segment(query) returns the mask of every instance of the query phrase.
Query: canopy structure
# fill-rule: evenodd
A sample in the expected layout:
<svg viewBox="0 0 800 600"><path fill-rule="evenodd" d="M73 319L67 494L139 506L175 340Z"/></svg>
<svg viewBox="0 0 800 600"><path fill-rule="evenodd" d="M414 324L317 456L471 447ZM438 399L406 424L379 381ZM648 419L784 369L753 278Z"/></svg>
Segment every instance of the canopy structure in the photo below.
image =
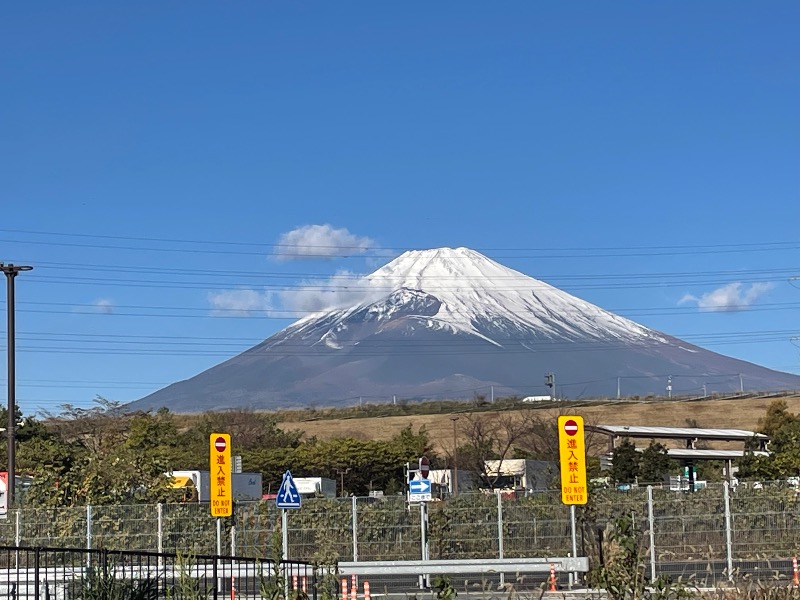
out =
<svg viewBox="0 0 800 600"><path fill-rule="evenodd" d="M751 453L763 456L769 455L767 448L769 437L763 434L747 430L733 429L718 429L679 427L665 427L614 425L586 425L585 430L609 436L609 462L618 441L622 439L655 439L676 440L682 443L683 448L668 448L667 452L670 457L681 461L684 466L690 466L700 460L721 460L726 462L725 472L727 479L732 480L732 461L744 457L747 452L744 448L736 450L698 449L696 445L698 441L737 442L744 444L749 441L755 441L758 448ZM693 477L693 469L689 469L691 490L694 486Z"/></svg>
<svg viewBox="0 0 800 600"><path fill-rule="evenodd" d="M609 436L611 451L615 446L617 440L624 438L655 439L671 439L684 441L685 448L693 449L699 440L713 441L746 442L754 439L758 444L758 450L765 451L770 438L763 434L747 430L733 429L718 429L679 427L664 427L613 425L587 425L586 430L591 431Z"/></svg>

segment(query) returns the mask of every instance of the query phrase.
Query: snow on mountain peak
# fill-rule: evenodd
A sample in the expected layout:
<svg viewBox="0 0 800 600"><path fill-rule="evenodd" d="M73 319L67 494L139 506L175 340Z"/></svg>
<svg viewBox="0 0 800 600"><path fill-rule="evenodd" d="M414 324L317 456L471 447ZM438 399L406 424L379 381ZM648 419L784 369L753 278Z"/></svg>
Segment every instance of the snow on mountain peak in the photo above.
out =
<svg viewBox="0 0 800 600"><path fill-rule="evenodd" d="M429 325L485 337L487 329L526 330L525 335L533 330L544 339L582 338L666 341L655 332L564 292L546 283L504 266L469 248L459 247L406 252L366 277L371 287L387 294L404 289L421 291L438 299L442 304L435 317L427 317Z"/></svg>
<svg viewBox="0 0 800 600"><path fill-rule="evenodd" d="M348 328L348 322L358 314L372 323L390 323L396 317L414 321L421 327L477 336L497 346L513 339L523 343L571 340L622 341L627 343L668 342L661 334L562 291L546 283L504 266L469 248L460 247L408 251L362 279L358 286L363 293L361 301L351 306L309 315L292 326L294 333L305 335L324 323L321 341L330 346L333 339Z"/></svg>

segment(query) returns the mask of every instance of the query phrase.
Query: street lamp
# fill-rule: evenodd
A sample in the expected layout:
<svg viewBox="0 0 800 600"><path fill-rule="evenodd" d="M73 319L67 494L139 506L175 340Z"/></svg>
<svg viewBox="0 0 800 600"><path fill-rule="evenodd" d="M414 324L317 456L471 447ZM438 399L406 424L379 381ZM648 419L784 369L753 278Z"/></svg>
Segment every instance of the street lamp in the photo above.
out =
<svg viewBox="0 0 800 600"><path fill-rule="evenodd" d="M453 442L454 446L453 451L453 475L452 479L453 483L453 495L458 495L458 473L457 450L457 438L456 423L459 418L458 416L450 416L450 419L453 423Z"/></svg>
<svg viewBox="0 0 800 600"><path fill-rule="evenodd" d="M29 266L0 263L0 269L7 277L7 328L8 342L7 347L8 369L7 377L8 389L8 423L7 427L8 447L8 475L7 508L12 508L14 502L15 480L16 467L15 460L16 401L15 396L15 305L14 282L16 276L19 272L30 271L33 267Z"/></svg>

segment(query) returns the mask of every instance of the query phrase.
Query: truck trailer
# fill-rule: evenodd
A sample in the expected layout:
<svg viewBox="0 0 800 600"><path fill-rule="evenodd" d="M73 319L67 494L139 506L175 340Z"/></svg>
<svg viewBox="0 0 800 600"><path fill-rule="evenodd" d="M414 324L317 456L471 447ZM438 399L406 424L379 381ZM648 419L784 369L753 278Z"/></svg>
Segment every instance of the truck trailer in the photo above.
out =
<svg viewBox="0 0 800 600"><path fill-rule="evenodd" d="M184 501L206 503L210 501L210 471L180 470L166 474L172 478L172 487L184 490ZM247 472L245 473L231 473L231 488L233 501L262 500L262 473Z"/></svg>

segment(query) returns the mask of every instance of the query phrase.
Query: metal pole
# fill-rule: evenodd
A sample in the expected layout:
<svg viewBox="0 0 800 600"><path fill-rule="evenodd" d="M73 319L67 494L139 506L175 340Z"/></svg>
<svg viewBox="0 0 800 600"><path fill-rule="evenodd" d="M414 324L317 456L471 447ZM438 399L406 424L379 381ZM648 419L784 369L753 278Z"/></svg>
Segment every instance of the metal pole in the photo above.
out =
<svg viewBox="0 0 800 600"><path fill-rule="evenodd" d="M452 495L458 495L458 472L457 449L457 436L456 421L460 418L456 416L451 416L450 418L453 423L453 442L454 446L453 455Z"/></svg>
<svg viewBox="0 0 800 600"><path fill-rule="evenodd" d="M288 560L288 518L287 509L281 509L282 515L282 558L284 561Z"/></svg>
<svg viewBox="0 0 800 600"><path fill-rule="evenodd" d="M620 399L621 395L621 388L620 377L617 377L617 399Z"/></svg>
<svg viewBox="0 0 800 600"><path fill-rule="evenodd" d="M29 271L33 267L0 263L0 268L6 276L7 280L7 334L8 338L7 347L8 420L7 429L8 483L7 496L7 510L13 508L15 497L15 477L16 471L15 448L16 413L15 380L15 294L14 281L17 274L23 271Z"/></svg>
<svg viewBox="0 0 800 600"><path fill-rule="evenodd" d="M498 538L498 559L504 559L504 546L503 523L503 517L502 498L500 490L496 490L497 502L497 508L498 514L497 518ZM500 572L500 585L504 586L505 583L504 578L504 573Z"/></svg>
<svg viewBox="0 0 800 600"><path fill-rule="evenodd" d="M577 548L576 525L576 509L574 503L570 507L571 534L572 550L572 557L577 557ZM569 576L569 585L572 585L573 581L577 581L577 572L572 572Z"/></svg>
<svg viewBox="0 0 800 600"><path fill-rule="evenodd" d="M17 508L15 515L15 546L19 547L21 543L21 510Z"/></svg>
<svg viewBox="0 0 800 600"><path fill-rule="evenodd" d="M222 523L221 518L217 517L216 520L216 550L217 556L222 556Z"/></svg>
<svg viewBox="0 0 800 600"><path fill-rule="evenodd" d="M421 556L421 560L424 562L428 560L427 521L427 503L423 501L424 502L420 502L420 522ZM428 583L428 575L423 573L419 578L419 588L424 590Z"/></svg>
<svg viewBox="0 0 800 600"><path fill-rule="evenodd" d="M729 494L730 483L725 480L723 488L724 492L725 524L726 532L726 551L728 576L730 580L733 580L733 560L732 537L731 515L730 504L730 492Z"/></svg>
<svg viewBox="0 0 800 600"><path fill-rule="evenodd" d="M163 504L159 503L157 505L157 550L159 553L163 553Z"/></svg>
<svg viewBox="0 0 800 600"><path fill-rule="evenodd" d="M647 490L648 513L650 546L650 559L651 581L656 582L656 562L655 539L654 514L653 495L653 487L648 485Z"/></svg>
<svg viewBox="0 0 800 600"><path fill-rule="evenodd" d="M86 547L89 551L92 549L92 506L87 504L86 509ZM91 557L91 553L87 551L87 566L90 566Z"/></svg>
<svg viewBox="0 0 800 600"><path fill-rule="evenodd" d="M230 530L231 540L230 539L231 545L231 556L236 556L236 526L232 525Z"/></svg>
<svg viewBox="0 0 800 600"><path fill-rule="evenodd" d="M163 558L162 553L164 552L163 545L163 504L158 502L157 507L157 550L159 554L158 561L158 565L159 571L163 566Z"/></svg>
<svg viewBox="0 0 800 600"><path fill-rule="evenodd" d="M357 497L353 495L352 500L351 516L352 528L352 543L353 561L356 562L358 561L358 545L357 534L358 530L357 517Z"/></svg>

